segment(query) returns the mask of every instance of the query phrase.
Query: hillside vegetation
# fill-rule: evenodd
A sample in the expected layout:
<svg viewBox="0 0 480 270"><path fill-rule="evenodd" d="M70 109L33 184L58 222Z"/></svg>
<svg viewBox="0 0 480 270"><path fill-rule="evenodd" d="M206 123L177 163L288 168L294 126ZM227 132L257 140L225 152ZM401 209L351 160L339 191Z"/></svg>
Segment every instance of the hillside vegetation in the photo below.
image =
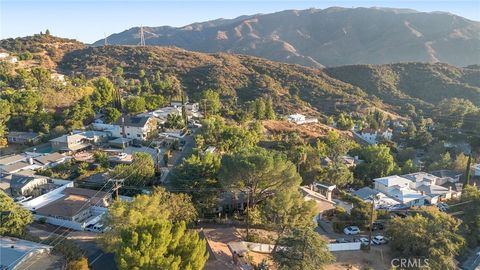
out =
<svg viewBox="0 0 480 270"><path fill-rule="evenodd" d="M330 77L321 70L279 63L249 56L225 54L210 54L191 52L182 49L161 47L105 46L107 47L94 47L73 51L65 55L60 64L61 69L66 73L75 72L92 76L104 75L109 76L115 67L123 67L125 76L137 79L139 70L145 70L147 79L159 72L163 74L173 74L180 80L189 96L196 97L205 89L216 89L227 102L232 102L235 97L241 102L250 101L261 96L271 96L278 109L286 111L305 111L315 113L315 111L331 113L346 109L354 111L376 106L380 109L387 107L381 101L373 102L368 99L366 94L359 88Z"/></svg>
<svg viewBox="0 0 480 270"><path fill-rule="evenodd" d="M434 64L414 63L398 63L400 64L382 65L359 65L328 68L324 70L328 75L361 88L371 95L375 95L388 103L396 105L402 105L402 103L408 102L424 107L431 108L444 99L449 98L463 98L469 100L478 106L480 103L480 70L472 68L459 68L446 64L438 63Z"/></svg>

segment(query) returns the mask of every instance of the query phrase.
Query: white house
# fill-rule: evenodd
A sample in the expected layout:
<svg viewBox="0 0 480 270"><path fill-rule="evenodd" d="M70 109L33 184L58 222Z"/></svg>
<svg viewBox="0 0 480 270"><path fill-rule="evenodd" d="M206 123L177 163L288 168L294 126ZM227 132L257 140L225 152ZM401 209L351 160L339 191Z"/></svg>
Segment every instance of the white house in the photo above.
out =
<svg viewBox="0 0 480 270"><path fill-rule="evenodd" d="M34 219L45 219L45 222L55 225L65 227L76 230L84 230L88 225L97 223L107 211L107 208L111 202L111 194L106 192L73 187L73 182L69 181L63 181L63 185L58 188L31 200L20 203L26 208L34 212ZM54 181L62 181L54 179Z"/></svg>
<svg viewBox="0 0 480 270"><path fill-rule="evenodd" d="M15 174L11 176L10 185L10 192L13 196L17 196L28 195L31 191L40 186L45 185L48 183L48 178L44 176L33 175L31 176L29 175Z"/></svg>
<svg viewBox="0 0 480 270"><path fill-rule="evenodd" d="M9 53L3 52L1 52L0 55L0 59L7 59L5 58L9 57Z"/></svg>
<svg viewBox="0 0 480 270"><path fill-rule="evenodd" d="M377 144L382 138L387 140L391 140L393 135L393 133L392 129L388 128L382 129L376 129L378 130L371 129L367 128L369 129L363 129L358 133L356 133L357 135L368 143L371 144Z"/></svg>
<svg viewBox="0 0 480 270"><path fill-rule="evenodd" d="M410 187L414 185L412 181L394 174L393 176L390 176L374 179L374 183L375 189L381 192L394 199L400 203L410 207L413 206L419 206L424 205L425 201L425 195L422 195L422 193Z"/></svg>
<svg viewBox="0 0 480 270"><path fill-rule="evenodd" d="M146 140L149 135L154 131L157 130L157 122L154 117L148 116L126 116L123 121L121 117L114 125L114 129L111 130L113 137L123 137L123 125L125 125L125 137L127 138L141 140Z"/></svg>
<svg viewBox="0 0 480 270"><path fill-rule="evenodd" d="M306 118L306 116L296 113L298 114L293 114L288 116L288 121L293 123L298 124L316 123L318 122L318 119L314 118Z"/></svg>

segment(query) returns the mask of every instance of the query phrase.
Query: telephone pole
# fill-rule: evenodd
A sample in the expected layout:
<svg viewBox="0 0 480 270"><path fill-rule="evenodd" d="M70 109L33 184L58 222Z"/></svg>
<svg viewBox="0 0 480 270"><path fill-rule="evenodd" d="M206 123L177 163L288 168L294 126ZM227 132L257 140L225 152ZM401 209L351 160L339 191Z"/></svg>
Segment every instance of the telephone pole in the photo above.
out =
<svg viewBox="0 0 480 270"><path fill-rule="evenodd" d="M144 33L143 26L141 26L140 29L140 46L145 46L145 42Z"/></svg>
<svg viewBox="0 0 480 270"><path fill-rule="evenodd" d="M372 204L371 211L370 222L369 231L369 235L368 240L369 238L368 247L369 252L371 249L372 236L373 230L374 217L375 209L375 196L372 196Z"/></svg>
<svg viewBox="0 0 480 270"><path fill-rule="evenodd" d="M104 46L107 46L108 44L107 36L105 32L104 34L104 38L105 36L104 41Z"/></svg>
<svg viewBox="0 0 480 270"><path fill-rule="evenodd" d="M118 199L119 197L119 190L122 185L123 185L124 181L124 179L109 179L108 182L113 182L114 188L113 186L112 191L115 191L115 196L116 194L115 198Z"/></svg>

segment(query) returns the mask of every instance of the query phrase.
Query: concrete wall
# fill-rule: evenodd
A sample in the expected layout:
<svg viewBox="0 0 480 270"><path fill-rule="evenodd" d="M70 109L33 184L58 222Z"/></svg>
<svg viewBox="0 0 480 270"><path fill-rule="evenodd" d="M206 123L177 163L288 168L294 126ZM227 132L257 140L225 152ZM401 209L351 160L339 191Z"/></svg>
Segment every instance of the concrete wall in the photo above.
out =
<svg viewBox="0 0 480 270"><path fill-rule="evenodd" d="M327 244L328 248L331 252L340 251L359 250L360 250L361 246L361 242L354 242L350 243L337 243Z"/></svg>

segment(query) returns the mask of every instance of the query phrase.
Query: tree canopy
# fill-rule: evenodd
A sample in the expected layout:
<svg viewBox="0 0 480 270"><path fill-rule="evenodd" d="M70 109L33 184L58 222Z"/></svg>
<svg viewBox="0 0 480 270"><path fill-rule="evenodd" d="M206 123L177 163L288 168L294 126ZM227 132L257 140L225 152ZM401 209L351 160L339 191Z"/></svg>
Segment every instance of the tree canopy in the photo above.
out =
<svg viewBox="0 0 480 270"><path fill-rule="evenodd" d="M29 211L13 201L3 190L0 190L0 212L4 212L1 217L2 221L0 225L0 235L9 235L18 236L23 234L27 225L34 221L31 213Z"/></svg>
<svg viewBox="0 0 480 270"><path fill-rule="evenodd" d="M279 269L284 270L320 270L325 268L323 267L335 261L335 257L330 252L327 246L327 242L321 235L309 228L305 228L293 230L291 234L283 237L279 240L279 246L284 248L278 248L273 254L273 258Z"/></svg>
<svg viewBox="0 0 480 270"><path fill-rule="evenodd" d="M231 154L227 154L222 157L219 175L220 182L222 186L229 190L233 189L245 191L249 190L252 206L281 190L299 186L301 182L301 177L297 172L294 164L287 160L285 156L280 153L257 147L247 149L243 149Z"/></svg>
<svg viewBox="0 0 480 270"><path fill-rule="evenodd" d="M421 257L428 258L431 269L456 269L454 258L464 246L464 239L458 234L460 222L455 218L432 207L421 213L403 218L395 217L387 228L387 233L391 239L391 243L392 251L403 258L408 257Z"/></svg>

